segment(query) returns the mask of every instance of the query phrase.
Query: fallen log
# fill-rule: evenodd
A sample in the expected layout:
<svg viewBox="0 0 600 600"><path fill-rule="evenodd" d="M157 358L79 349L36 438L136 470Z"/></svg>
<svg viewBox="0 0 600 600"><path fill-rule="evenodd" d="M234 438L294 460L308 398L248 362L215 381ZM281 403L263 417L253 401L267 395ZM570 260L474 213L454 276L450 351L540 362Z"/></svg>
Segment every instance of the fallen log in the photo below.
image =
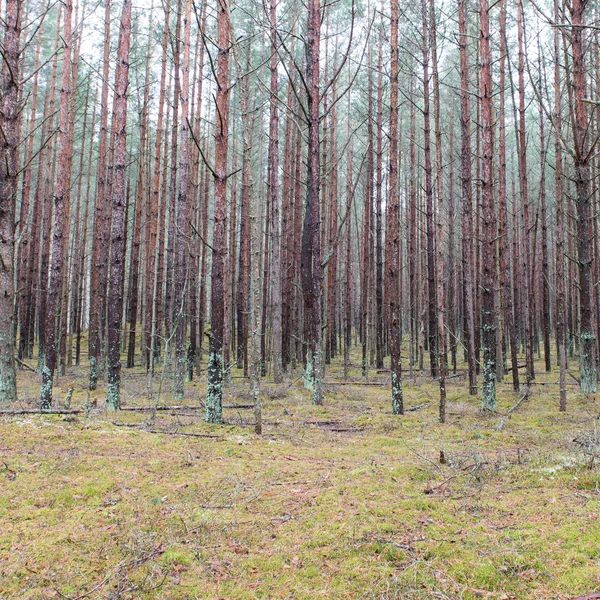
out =
<svg viewBox="0 0 600 600"><path fill-rule="evenodd" d="M172 435L177 435L191 437L200 437L205 438L222 439L221 435L174 431L168 431L157 429L146 429L144 423L124 423L112 421L112 424L119 427L127 427L137 429L145 433Z"/></svg>
<svg viewBox="0 0 600 600"><path fill-rule="evenodd" d="M44 410L37 408L35 409L31 408L29 409L25 408L23 409L12 409L0 410L0 415L11 415L34 414L79 414L85 412L85 408L53 409Z"/></svg>
<svg viewBox="0 0 600 600"><path fill-rule="evenodd" d="M122 406L120 410L125 411L152 412L157 411L196 410L205 410L205 405L179 405L171 406L161 405L156 407L150 406ZM254 409L254 404L225 404L221 406L224 409Z"/></svg>
<svg viewBox="0 0 600 600"><path fill-rule="evenodd" d="M430 405L432 403L430 402L425 402L410 407L404 408L405 412L410 412L415 411Z"/></svg>

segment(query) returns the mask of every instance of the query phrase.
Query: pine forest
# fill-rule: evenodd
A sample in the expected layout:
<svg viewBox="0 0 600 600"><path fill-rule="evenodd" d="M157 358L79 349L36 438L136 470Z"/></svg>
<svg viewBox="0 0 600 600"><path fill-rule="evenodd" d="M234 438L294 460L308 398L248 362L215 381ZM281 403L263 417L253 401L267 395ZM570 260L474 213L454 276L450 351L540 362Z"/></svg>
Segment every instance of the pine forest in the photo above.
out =
<svg viewBox="0 0 600 600"><path fill-rule="evenodd" d="M392 598L600 599L600 92L600 2L593 0L234 0L1 0L0 25L0 599Z"/></svg>

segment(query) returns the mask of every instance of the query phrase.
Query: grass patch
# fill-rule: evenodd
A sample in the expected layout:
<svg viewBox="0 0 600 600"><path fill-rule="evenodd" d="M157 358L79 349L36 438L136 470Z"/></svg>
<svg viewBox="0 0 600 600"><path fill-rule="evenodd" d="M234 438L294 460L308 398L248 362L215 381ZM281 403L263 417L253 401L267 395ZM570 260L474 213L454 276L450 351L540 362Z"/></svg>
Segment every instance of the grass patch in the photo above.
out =
<svg viewBox="0 0 600 600"><path fill-rule="evenodd" d="M597 528L600 507L599 466L591 457L600 405L594 397L573 395L567 414L559 414L556 389L542 386L497 430L499 415L480 415L478 400L467 395L460 379L448 380L448 425L437 423L437 383L418 373L404 384L406 406L431 403L401 417L392 416L387 388L376 386L330 386L324 407L315 407L295 376L287 386L265 384L263 437L252 435L250 412L226 411L223 427L204 425L201 414L160 412L150 423L148 414L128 412L107 414L100 410L68 420L60 416L29 415L0 419L0 598L32 599L65 597L162 599L391 598L564 598L600 590L600 557ZM145 378L124 373L124 397L128 403L144 403ZM84 405L85 368L68 375L75 384L73 406ZM239 378L227 391L227 402L248 401L247 385ZM499 384L499 408L504 412L517 401L508 384ZM186 389L186 404L195 404L206 386L202 379ZM21 372L22 388L35 393L32 374ZM182 432L220 437L185 437ZM334 364L327 377L337 377Z"/></svg>

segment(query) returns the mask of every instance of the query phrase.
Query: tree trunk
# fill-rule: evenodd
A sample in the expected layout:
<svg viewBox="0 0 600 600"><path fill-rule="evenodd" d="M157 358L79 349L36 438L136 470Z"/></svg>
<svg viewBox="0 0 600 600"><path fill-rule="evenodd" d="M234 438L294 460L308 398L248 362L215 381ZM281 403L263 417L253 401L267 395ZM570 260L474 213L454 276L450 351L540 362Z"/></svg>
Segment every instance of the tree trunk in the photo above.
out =
<svg viewBox="0 0 600 600"><path fill-rule="evenodd" d="M423 114L424 148L425 188L426 204L426 229L427 251L427 283L428 311L428 341L430 360L430 369L432 378L438 377L438 348L436 302L435 251L433 172L431 156L430 94L429 62L430 58L430 38L427 0L422 0L421 6L422 12L423 38L422 50L423 62Z"/></svg>
<svg viewBox="0 0 600 600"><path fill-rule="evenodd" d="M214 189L214 198L215 202L211 278L211 330L209 344L208 371L208 383L206 401L206 421L212 423L222 423L223 370L222 359L224 319L224 261L226 250L225 224L227 204L227 163L229 116L229 58L230 38L229 7L228 0L219 0L217 21L218 35L218 46L216 107Z"/></svg>
<svg viewBox="0 0 600 600"><path fill-rule="evenodd" d="M114 174L112 194L111 262L108 304L108 352L107 407L112 410L120 410L120 376L121 366L120 359L122 310L123 306L123 279L125 263L125 244L126 226L125 217L127 150L126 140L128 83L131 25L131 0L123 0L123 6L120 26L117 63L115 76L114 119L113 132L115 140Z"/></svg>
<svg viewBox="0 0 600 600"><path fill-rule="evenodd" d="M566 353L566 309L565 276L565 203L563 191L563 178L561 132L562 127L561 90L559 28L554 28L554 120L555 184L556 214L556 339L559 368L559 382L560 394L559 407L561 411L566 411L567 406L566 383L567 366ZM554 20L559 23L559 0L554 0Z"/></svg>
<svg viewBox="0 0 600 600"><path fill-rule="evenodd" d="M596 349L596 338L593 319L592 245L593 241L590 164L590 156L594 149L594 145L590 143L588 131L589 122L586 91L585 22L585 10L588 3L584 0L573 0L570 7L573 26L570 30L572 53L572 73L573 99L572 122L574 149L574 166L577 250L577 256L579 271L580 311L580 389L582 393L597 393Z"/></svg>
<svg viewBox="0 0 600 600"><path fill-rule="evenodd" d="M444 227L445 217L443 212L444 202L444 179L442 153L442 140L440 120L440 97L437 46L437 32L435 8L435 0L430 0L430 33L434 102L434 120L436 177L438 201L436 227L437 232L436 239L437 294L436 301L437 306L438 360L440 396L439 409L440 422L444 423L446 419L446 390L447 356L446 311L445 297L446 293L445 234Z"/></svg>
<svg viewBox="0 0 600 600"><path fill-rule="evenodd" d="M482 341L483 361L482 406L484 410L496 411L496 338L497 324L495 300L497 266L496 265L496 242L497 232L493 193L493 127L491 58L489 24L489 0L480 0L480 88L482 139L482 151L481 188L483 225L482 254Z"/></svg>
<svg viewBox="0 0 600 600"><path fill-rule="evenodd" d="M459 36L461 91L461 147L462 179L462 199L463 205L462 224L463 282L465 329L465 342L467 349L468 370L469 378L469 394L477 395L474 318L473 281L473 251L472 204L471 137L470 94L468 52L468 36L466 16L466 0L459 0L458 4L459 14Z"/></svg>
<svg viewBox="0 0 600 600"><path fill-rule="evenodd" d="M94 234L92 242L91 287L90 293L89 328L89 347L90 371L89 390L96 390L102 345L104 317L103 311L107 285L107 249L109 245L110 225L111 216L106 198L106 185L108 126L108 105L110 57L110 10L111 0L105 1L103 67L101 101L100 126L96 200L94 226Z"/></svg>
<svg viewBox="0 0 600 600"><path fill-rule="evenodd" d="M400 224L399 219L400 203L398 191L398 81L399 77L398 40L399 7L397 0L391 0L390 44L391 48L390 77L390 136L389 159L389 189L387 215L388 223L386 242L390 264L386 266L389 289L387 295L389 303L390 342L392 390L392 414L404 414L401 365L400 361L401 341L401 308L399 290L400 264Z"/></svg>
<svg viewBox="0 0 600 600"><path fill-rule="evenodd" d="M271 218L271 249L272 253L271 264L271 316L272 322L271 333L272 337L273 377L276 384L283 382L282 373L282 306L281 285L282 281L281 262L281 252L279 204L279 155L278 78L277 71L278 67L277 50L278 46L277 27L277 0L271 0L270 7L271 47L270 70L270 109L269 132L269 183Z"/></svg>
<svg viewBox="0 0 600 600"><path fill-rule="evenodd" d="M181 83L179 92L181 105L179 155L179 185L177 201L177 228L175 246L176 255L175 260L175 359L174 382L174 398L179 399L184 398L184 386L187 361L186 340L187 323L186 316L186 283L188 267L189 242L189 224L190 210L188 204L189 171L188 166L189 151L188 146L189 128L188 124L189 106L190 72L191 5L191 0L185 0L183 20L183 55Z"/></svg>
<svg viewBox="0 0 600 600"><path fill-rule="evenodd" d="M52 394L53 380L57 359L56 336L56 322L58 305L63 274L64 255L66 247L65 234L68 230L68 209L70 185L70 158L72 151L70 135L69 109L70 105L71 83L72 16L73 6L71 0L67 0L64 5L63 43L64 47L60 99L58 169L54 199L54 226L52 234L51 257L51 267L49 279L44 326L44 363L42 371L41 400L41 409L48 409L52 404Z"/></svg>
<svg viewBox="0 0 600 600"><path fill-rule="evenodd" d="M320 66L319 55L321 16L320 0L308 0L308 7L306 54L306 80L308 96L308 162L306 203L303 227L301 264L302 284L306 320L308 324L307 335L307 351L306 382L312 393L313 404L321 405L324 399L323 382L322 332L321 323L321 297L323 270L321 262L320 209L319 203L320 195L320 116L319 112L320 100Z"/></svg>
<svg viewBox="0 0 600 600"><path fill-rule="evenodd" d="M14 281L15 217L17 194L19 130L19 109L18 102L20 78L20 49L22 0L7 0L4 21L3 62L1 75L2 79L2 97L0 101L0 125L2 132L0 147L0 232L0 402L11 402L17 400L15 361L15 337L16 333L14 317Z"/></svg>

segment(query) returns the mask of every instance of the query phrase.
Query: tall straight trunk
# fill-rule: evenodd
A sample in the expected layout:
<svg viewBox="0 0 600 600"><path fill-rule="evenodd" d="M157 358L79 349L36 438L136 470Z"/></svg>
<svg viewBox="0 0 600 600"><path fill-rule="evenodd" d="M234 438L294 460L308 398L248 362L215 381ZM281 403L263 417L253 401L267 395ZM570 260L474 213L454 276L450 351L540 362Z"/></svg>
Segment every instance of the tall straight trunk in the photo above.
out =
<svg viewBox="0 0 600 600"><path fill-rule="evenodd" d="M553 110L554 128L554 150L556 218L556 339L559 370L559 381L560 395L559 406L561 411L566 411L567 405L566 382L567 367L566 352L566 310L565 277L565 204L563 189L563 174L561 137L562 127L560 56L559 28L554 28L554 106ZM554 16L556 23L560 17L559 8L559 0L554 0Z"/></svg>
<svg viewBox="0 0 600 600"><path fill-rule="evenodd" d="M473 279L473 237L472 216L473 204L472 200L471 141L471 120L468 51L468 40L466 0L458 0L460 68L461 86L461 147L462 225L463 283L465 330L465 342L467 349L467 354L469 381L469 392L472 396L477 394L474 316Z"/></svg>
<svg viewBox="0 0 600 600"><path fill-rule="evenodd" d="M18 102L20 78L20 62L21 14L22 0L7 0L4 22L3 59L1 76L2 80L2 97L0 101L0 125L3 134L0 144L0 228L0 315L0 402L17 401L15 361L15 338L16 332L14 318L14 278L15 222L18 170L19 122L19 109Z"/></svg>
<svg viewBox="0 0 600 600"><path fill-rule="evenodd" d="M415 77L412 76L410 86L410 95L411 101L410 105L409 150L410 159L409 168L410 177L409 190L408 233L408 261L410 286L409 291L410 313L410 333L411 337L410 368L411 373L418 360L419 313L418 286L417 223L417 187L415 179L417 171L416 164L416 106L414 100L414 93Z"/></svg>
<svg viewBox="0 0 600 600"><path fill-rule="evenodd" d="M96 92L93 104L92 120L90 129L89 160L86 177L85 207L83 221L81 226L82 230L82 238L81 247L79 283L78 300L76 326L75 359L76 366L80 366L81 352L81 341L84 318L83 313L87 276L85 276L86 272L86 266L89 261L87 250L88 244L88 232L89 234L88 219L90 210L91 182L92 169L88 166L92 163L91 158L93 154L95 134L95 128L97 113L97 90Z"/></svg>
<svg viewBox="0 0 600 600"><path fill-rule="evenodd" d="M144 93L140 118L140 131L139 136L140 144L140 150L138 158L138 172L136 190L134 231L130 273L129 312L129 336L128 345L127 368L133 368L135 361L135 349L139 294L139 277L141 249L142 218L144 206L144 200L147 189L146 185L147 181L144 175L146 167L145 163L147 156L146 147L148 119L149 97L150 88L149 83L152 43L153 13L152 8L149 19L144 86Z"/></svg>
<svg viewBox="0 0 600 600"><path fill-rule="evenodd" d="M125 263L126 222L125 217L127 153L126 137L127 115L127 102L131 25L131 0L123 0L123 4L119 36L118 53L115 77L114 116L113 134L115 141L115 150L112 193L112 214L110 272L110 283L108 301L108 352L107 407L113 410L120 410L120 373L121 369L120 356L121 338L120 340L123 303L123 279Z"/></svg>
<svg viewBox="0 0 600 600"><path fill-rule="evenodd" d="M423 41L422 45L423 69L423 115L424 149L425 186L426 206L427 276L428 311L428 340L430 359L430 371L433 378L438 377L438 347L436 305L435 246L433 171L431 153L430 95L430 79L429 72L430 50L430 36L427 0L422 0L421 7L422 11Z"/></svg>
<svg viewBox="0 0 600 600"><path fill-rule="evenodd" d="M97 385L98 373L102 347L104 317L103 313L107 284L107 250L109 243L111 215L106 198L106 186L108 127L108 105L110 57L110 25L111 17L110 12L111 0L105 1L103 65L101 99L100 126L95 215L92 246L91 282L89 320L89 347L90 369L89 390L95 390Z"/></svg>
<svg viewBox="0 0 600 600"><path fill-rule="evenodd" d="M184 397L184 384L187 361L186 340L187 323L186 318L186 283L188 267L187 259L189 252L189 229L190 209L188 203L189 171L188 165L189 151L188 145L189 129L188 123L189 107L190 73L191 6L191 0L185 0L183 19L183 55L181 84L179 92L181 104L179 154L179 184L177 200L177 231L175 243L176 260L175 269L175 353L174 394L175 398L180 399Z"/></svg>
<svg viewBox="0 0 600 600"><path fill-rule="evenodd" d="M261 297L260 274L260 241L261 233L259 199L259 195L253 193L252 171L249 159L251 154L248 149L247 161L245 167L246 202L248 203L248 210L250 230L248 237L248 285L249 289L247 297L250 301L250 307L251 351L249 368L251 393L253 401L255 423L254 430L257 435L262 435L262 406L260 392L260 379L262 370L261 347ZM251 149L252 145L252 132L254 123L252 118L250 126L245 130L243 140L245 152L246 148Z"/></svg>
<svg viewBox="0 0 600 600"><path fill-rule="evenodd" d="M549 280L550 276L549 265L548 233L547 220L546 185L546 178L545 174L547 157L546 150L545 121L546 118L542 107L540 107L539 118L540 150L540 161L541 165L540 182L540 213L542 268L541 273L542 300L541 313L545 367L546 372L551 372L550 341L550 297ZM542 64L541 49L538 43L538 62L540 75L539 90L540 98L544 96L544 87L542 83Z"/></svg>
<svg viewBox="0 0 600 600"><path fill-rule="evenodd" d="M180 126L179 117L181 86L181 42L182 0L177 0L176 9L175 37L176 43L172 43L173 53L173 93L170 153L170 172L165 223L166 239L165 267L164 306L163 314L165 349L163 367L168 371L172 368L173 348L176 344L171 343L176 334L177 324L179 313L175 295L176 277L176 238L178 194L178 188L177 184L179 169L179 134ZM182 389L177 389L181 380L180 373L175 381L174 396L180 396Z"/></svg>
<svg viewBox="0 0 600 600"><path fill-rule="evenodd" d="M52 233L51 262L44 328L44 363L42 371L41 400L41 409L48 409L52 403L52 395L53 379L57 361L56 322L61 283L63 276L64 255L66 247L65 235L68 230L68 210L70 183L70 159L72 151L70 133L69 109L70 105L71 83L72 17L73 6L71 0L67 0L64 5L63 45L64 43L60 98L58 169L53 202L54 206L54 225Z"/></svg>
<svg viewBox="0 0 600 600"><path fill-rule="evenodd" d="M444 423L446 419L446 389L447 355L446 312L446 282L444 212L444 178L442 152L442 140L440 120L440 93L437 48L437 32L435 8L435 0L430 0L430 36L432 63L434 115L435 161L437 192L436 248L437 252L436 261L437 273L437 295L436 302L437 306L438 358L440 396L439 411L440 422Z"/></svg>
<svg viewBox="0 0 600 600"><path fill-rule="evenodd" d="M189 382L193 380L197 358L200 333L198 312L199 304L199 275L201 244L202 242L196 234L190 241L190 311L190 338L187 355L187 373L186 378ZM200 138L201 122L204 61L204 45L201 41L201 31L199 28L196 38L196 43L192 92L192 112L194 137L198 140ZM193 210L190 218L194 223L196 230L200 229L199 197L200 189L199 181L200 171L200 152L196 146L192 144L191 149L192 154L190 184ZM201 19L202 28L204 27L206 2L204 3Z"/></svg>
<svg viewBox="0 0 600 600"><path fill-rule="evenodd" d="M336 357L337 345L337 299L338 237L338 165L336 131L336 105L333 104L330 111L330 120L329 133L330 137L329 152L329 176L328 227L328 235L327 278L327 297L326 308L327 312L326 343L326 355L330 360ZM335 80L331 88L332 97L335 98L337 88Z"/></svg>
<svg viewBox="0 0 600 600"><path fill-rule="evenodd" d="M344 288L344 380L348 380L350 365L350 353L352 333L352 279L353 275L352 270L352 215L350 214L347 221L346 242L346 252ZM351 201L353 193L353 146L351 134L350 119L351 112L350 95L348 95L347 130L348 140L349 140L346 159L347 166L346 179L346 189L347 205L351 207Z"/></svg>
<svg viewBox="0 0 600 600"><path fill-rule="evenodd" d="M303 152L303 139L299 127L296 127L295 166L295 183L293 197L294 195L293 207L294 205L293 249L294 281L298 281L301 276L301 261L302 231L304 196L302 183L304 174L304 170L303 166L305 163ZM293 327L296 333L296 340L294 353L292 363L294 369L298 360L304 362L305 353L306 347L304 343L298 339L302 331L301 323L303 318L302 291L300 285L294 285L293 305L294 309L293 320L294 322Z"/></svg>
<svg viewBox="0 0 600 600"><path fill-rule="evenodd" d="M209 345L208 370L208 383L206 401L206 422L222 423L223 367L222 360L224 316L224 263L226 248L227 172L228 133L229 125L229 59L230 37L229 8L228 0L219 0L217 20L218 48L216 106L214 186L214 224L212 250L211 285L211 331Z"/></svg>
<svg viewBox="0 0 600 600"><path fill-rule="evenodd" d="M369 337L368 332L368 310L369 290L371 283L371 240L373 197L373 128L372 119L373 107L372 94L373 90L372 79L372 69L369 67L367 98L367 156L366 179L363 210L361 252L361 285L360 308L360 329L362 353L362 373L363 377L367 375L368 366L367 347ZM371 66L371 51L369 47L369 66Z"/></svg>
<svg viewBox="0 0 600 600"><path fill-rule="evenodd" d="M389 187L387 217L389 224L387 230L389 234L386 238L386 244L389 249L387 254L390 258L390 264L386 266L389 289L387 294L389 305L390 343L392 391L392 414L404 414L403 401L402 378L400 359L401 343L401 309L399 289L400 265L400 203L398 191L398 86L399 72L398 49L398 33L399 13L398 0L391 0L390 43L391 48L390 77L390 125L389 160Z"/></svg>
<svg viewBox="0 0 600 600"><path fill-rule="evenodd" d="M151 193L147 218L150 224L147 228L146 253L146 270L147 274L145 295L147 311L147 329L145 333L146 367L149 374L153 374L156 354L157 320L159 287L158 280L160 244L159 228L161 208L160 184L162 164L162 138L165 132L164 119L165 99L167 95L166 87L167 67L167 46L169 37L170 0L165 2L165 24L162 41L161 69L156 132L154 151L154 161Z"/></svg>
<svg viewBox="0 0 600 600"><path fill-rule="evenodd" d="M65 243L66 259L66 266L63 277L58 335L60 340L59 349L59 357L60 375L65 375L67 359L67 336L71 334L71 330L68 309L73 300L75 287L73 276L74 268L73 249L71 241L75 236L75 232L79 222L80 192L79 184L76 199L76 216L74 222L70 219L71 201L71 194L70 189L68 195L69 201L67 205L67 226ZM78 32L73 33L73 54L71 70L71 90L77 90L81 38ZM72 166L74 142L75 118L75 94L72 94L69 103L69 145L72 149L69 158L68 172L72 172ZM74 22L78 24L78 6L75 7ZM85 136L85 131L82 132L82 140Z"/></svg>
<svg viewBox="0 0 600 600"><path fill-rule="evenodd" d="M76 331L79 318L79 282L83 274L80 264L80 257L86 253L82 246L83 229L80 224L81 220L81 213L83 201L82 190L84 178L83 171L85 152L85 140L88 126L87 121L91 86L87 85L85 103L83 110L84 114L81 138L81 144L78 169L78 176L76 198L76 212L73 224L73 230L71 242L71 270L69 288L71 297L69 304L69 335L66 366L72 367L72 352L73 338ZM73 88L76 89L76 70L73 74ZM74 128L74 118L75 110L70 127Z"/></svg>
<svg viewBox="0 0 600 600"><path fill-rule="evenodd" d="M40 32L35 54L33 83L31 95L31 112L23 172L22 195L19 224L20 246L20 256L18 260L19 276L18 288L21 292L18 299L19 305L19 338L18 353L19 359L31 358L28 333L30 326L30 315L29 308L31 304L30 290L32 283L30 276L29 261L31 254L31 246L36 247L37 237L31 236L31 232L37 228L38 224L29 219L32 176L33 170L32 162L33 158L34 133L38 123L36 118L39 86L39 74L38 70L43 36ZM42 139L46 138L42 134ZM33 217L34 206L32 212Z"/></svg>
<svg viewBox="0 0 600 600"><path fill-rule="evenodd" d="M570 30L572 57L572 125L574 164L577 252L579 272L580 307L580 389L582 393L595 393L597 389L596 350L596 339L593 316L592 245L593 241L590 158L595 146L589 140L589 126L588 105L586 91L586 42L585 38L586 22L585 10L588 4L585 0L573 0L570 5L571 21L573 26Z"/></svg>
<svg viewBox="0 0 600 600"><path fill-rule="evenodd" d="M292 328L293 268L292 256L293 238L293 199L292 189L293 185L292 172L294 161L292 150L294 142L292 128L292 115L288 113L285 124L285 141L283 157L281 230L282 276L282 369L287 372L291 360L292 350ZM288 85L287 105L292 107L293 95L292 85Z"/></svg>
<svg viewBox="0 0 600 600"><path fill-rule="evenodd" d="M277 0L271 0L270 7L271 47L270 70L270 110L269 133L269 183L271 218L271 308L270 308L272 324L271 328L273 364L273 376L275 383L282 383L282 288L281 251L279 203L279 153L278 76L277 71L278 67L277 50L278 46L277 27Z"/></svg>
<svg viewBox="0 0 600 600"><path fill-rule="evenodd" d="M449 173L448 177L449 181L448 202L448 263L447 267L448 297L448 326L450 338L450 351L453 373L457 372L457 343L458 339L457 322L457 315L460 309L460 304L457 300L456 291L455 244L455 208L454 185L455 181L454 168L455 161L454 140L454 103L451 110L451 122L449 136L450 155L449 162Z"/></svg>
<svg viewBox="0 0 600 600"><path fill-rule="evenodd" d="M499 129L499 229L498 235L499 243L499 257L500 265L502 305L504 312L504 319L507 326L510 346L512 379L514 391L519 391L520 386L519 381L516 331L512 296L511 274L508 239L507 181L506 158L506 128L505 105L505 91L506 65L508 49L506 34L507 0L502 0L500 18L500 66L499 115L498 113Z"/></svg>
<svg viewBox="0 0 600 600"><path fill-rule="evenodd" d="M483 410L496 411L496 341L497 323L495 294L497 285L496 244L497 232L493 192L493 127L492 82L489 19L489 0L480 0L480 90L482 138L482 148L481 189L483 228L482 235L482 340L483 362L482 402Z"/></svg>
<svg viewBox="0 0 600 600"><path fill-rule="evenodd" d="M312 404L321 405L324 399L321 313L321 295L323 272L321 261L320 210L319 202L320 194L320 158L319 154L320 142L320 62L319 57L321 14L320 0L308 0L308 9L306 49L306 69L308 132L308 162L306 202L303 229L301 267L305 314L305 319L308 324L307 332L307 357L306 380L312 392Z"/></svg>
<svg viewBox="0 0 600 600"><path fill-rule="evenodd" d="M377 93L376 158L375 229L375 332L376 369L383 369L384 354L383 339L383 297L384 293L382 232L383 222L382 208L383 198L383 46L383 33L381 28L379 35Z"/></svg>
<svg viewBox="0 0 600 600"><path fill-rule="evenodd" d="M530 222L530 213L526 148L525 101L525 85L524 81L525 61L524 36L524 17L522 0L519 0L517 20L518 32L518 86L519 104L518 108L519 122L519 146L518 150L520 187L523 215L523 226L525 250L524 255L524 271L522 283L522 288L527 304L524 316L525 326L525 346L527 378L528 382L535 378L533 358L533 338L532 331L533 301L530 295L531 269L531 249L529 232Z"/></svg>
<svg viewBox="0 0 600 600"><path fill-rule="evenodd" d="M250 113L250 95L249 78L245 77L241 88L240 99L243 117L250 122L245 123L242 157L242 186L240 202L240 246L238 270L238 279L236 303L237 323L237 353L238 365L242 365L244 376L248 376L248 339L249 335L248 318L248 305L250 296L251 270L251 236L255 234L251 231L250 214L252 209L250 202L252 166L251 159L254 118Z"/></svg>
<svg viewBox="0 0 600 600"><path fill-rule="evenodd" d="M268 310L270 282L270 231L271 215L270 196L267 192L264 210L264 222L261 251L262 265L262 298L261 331L266 335L261 335L261 350L262 364L261 377L266 376L268 368L268 361L269 359L267 349L268 342L266 334L268 328L269 316ZM260 155L262 159L262 152Z"/></svg>

